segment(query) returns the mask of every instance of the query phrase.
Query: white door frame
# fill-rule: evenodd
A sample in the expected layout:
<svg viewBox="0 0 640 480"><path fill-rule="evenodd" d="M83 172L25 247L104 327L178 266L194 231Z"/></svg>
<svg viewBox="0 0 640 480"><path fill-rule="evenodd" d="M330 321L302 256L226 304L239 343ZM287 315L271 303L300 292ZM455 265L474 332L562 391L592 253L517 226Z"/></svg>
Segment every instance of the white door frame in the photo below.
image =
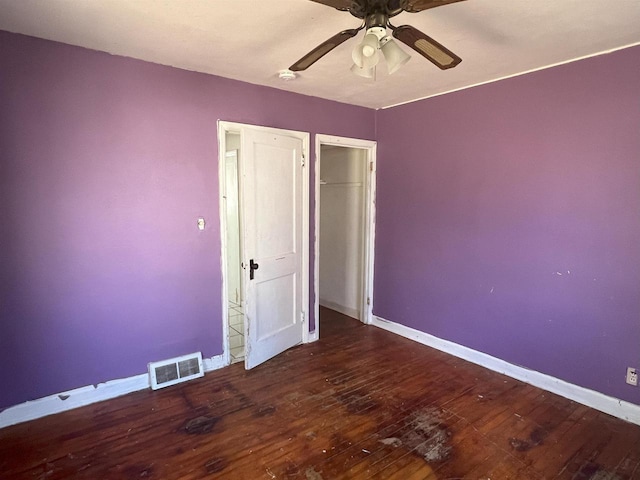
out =
<svg viewBox="0 0 640 480"><path fill-rule="evenodd" d="M218 138L218 168L219 190L219 212L220 223L222 290L223 360L225 366L230 364L228 309L227 274L227 229L225 200L226 196L226 166L224 161L226 153L226 133L242 134L243 127L270 133L291 136L302 140L305 163L303 169L302 184L302 305L304 318L302 324L302 339L304 344L310 341L309 328L309 246L310 242L309 233L310 196L309 191L309 170L308 161L309 157L310 133L218 120L217 124ZM241 219L243 214L242 195L239 195L239 209ZM243 152L239 151L239 163L241 163ZM246 258L243 251L240 258Z"/></svg>
<svg viewBox="0 0 640 480"><path fill-rule="evenodd" d="M317 134L315 138L315 221L314 255L314 297L315 331L311 333L311 341L317 340L319 335L319 262L320 224L320 185L321 145L327 145L366 150L367 168L368 173L365 177L365 198L364 202L365 210L364 235L363 270L363 282L360 321L366 324L372 324L375 229L376 163L377 142L329 135Z"/></svg>

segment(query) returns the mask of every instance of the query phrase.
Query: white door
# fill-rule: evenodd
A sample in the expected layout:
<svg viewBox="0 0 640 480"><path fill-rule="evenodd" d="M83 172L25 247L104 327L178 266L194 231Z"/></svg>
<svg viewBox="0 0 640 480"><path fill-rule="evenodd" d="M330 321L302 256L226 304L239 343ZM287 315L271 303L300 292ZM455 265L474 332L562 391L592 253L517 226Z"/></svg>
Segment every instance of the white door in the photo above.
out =
<svg viewBox="0 0 640 480"><path fill-rule="evenodd" d="M302 213L303 209L302 182L303 143L299 138L248 128L242 128L241 188L244 229L243 261L246 299L245 308L245 329L246 334L245 368L251 369L287 349L302 342L302 232Z"/></svg>

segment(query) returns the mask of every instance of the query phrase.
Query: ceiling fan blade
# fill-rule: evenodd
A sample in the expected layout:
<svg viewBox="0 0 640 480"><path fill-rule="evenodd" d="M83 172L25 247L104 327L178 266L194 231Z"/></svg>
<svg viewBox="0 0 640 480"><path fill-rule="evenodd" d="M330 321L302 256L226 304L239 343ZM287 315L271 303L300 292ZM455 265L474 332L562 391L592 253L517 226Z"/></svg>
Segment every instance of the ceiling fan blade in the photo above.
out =
<svg viewBox="0 0 640 480"><path fill-rule="evenodd" d="M310 0L312 1L335 8L341 10L348 10L352 6L353 0Z"/></svg>
<svg viewBox="0 0 640 480"><path fill-rule="evenodd" d="M425 10L465 0L405 0L404 10L411 13L416 13Z"/></svg>
<svg viewBox="0 0 640 480"><path fill-rule="evenodd" d="M329 52L347 40L355 36L361 29L348 29L350 30L345 30L333 36L312 50L288 68L292 71L300 71L305 70Z"/></svg>
<svg viewBox="0 0 640 480"><path fill-rule="evenodd" d="M433 39L417 29L408 25L397 27L393 30L393 36L419 53L440 68L444 70L454 67L460 63L462 59Z"/></svg>

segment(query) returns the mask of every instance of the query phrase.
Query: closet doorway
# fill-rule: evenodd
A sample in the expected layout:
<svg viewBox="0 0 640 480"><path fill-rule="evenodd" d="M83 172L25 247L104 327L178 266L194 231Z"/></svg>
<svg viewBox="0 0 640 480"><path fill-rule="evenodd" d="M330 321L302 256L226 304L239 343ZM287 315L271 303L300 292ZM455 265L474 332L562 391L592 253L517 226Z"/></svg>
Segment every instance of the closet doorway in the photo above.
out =
<svg viewBox="0 0 640 480"><path fill-rule="evenodd" d="M366 323L371 323L373 300L373 260L375 204L375 142L328 136L318 134L316 141L316 260L315 268L316 278L315 312L317 320L314 338L319 336L320 305Z"/></svg>

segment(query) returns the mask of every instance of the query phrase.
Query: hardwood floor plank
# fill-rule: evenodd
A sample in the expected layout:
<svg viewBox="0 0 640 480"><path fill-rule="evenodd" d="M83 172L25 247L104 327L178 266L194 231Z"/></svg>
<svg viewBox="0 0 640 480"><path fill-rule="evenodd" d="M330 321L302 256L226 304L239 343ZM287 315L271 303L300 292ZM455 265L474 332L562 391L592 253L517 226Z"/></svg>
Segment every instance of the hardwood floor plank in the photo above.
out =
<svg viewBox="0 0 640 480"><path fill-rule="evenodd" d="M0 478L9 480L36 479L168 479L173 480L224 479L285 479L322 480L371 478L408 480L479 479L520 479L627 480L640 478L640 428L565 399L376 328L367 326L329 310L321 309L321 339L312 344L295 347L249 372L240 363L209 373L203 378L157 391L144 391L0 430Z"/></svg>
<svg viewBox="0 0 640 480"><path fill-rule="evenodd" d="M634 442L630 442L629 447L629 451L619 462L614 472L621 478L633 478L640 477L640 438Z"/></svg>

